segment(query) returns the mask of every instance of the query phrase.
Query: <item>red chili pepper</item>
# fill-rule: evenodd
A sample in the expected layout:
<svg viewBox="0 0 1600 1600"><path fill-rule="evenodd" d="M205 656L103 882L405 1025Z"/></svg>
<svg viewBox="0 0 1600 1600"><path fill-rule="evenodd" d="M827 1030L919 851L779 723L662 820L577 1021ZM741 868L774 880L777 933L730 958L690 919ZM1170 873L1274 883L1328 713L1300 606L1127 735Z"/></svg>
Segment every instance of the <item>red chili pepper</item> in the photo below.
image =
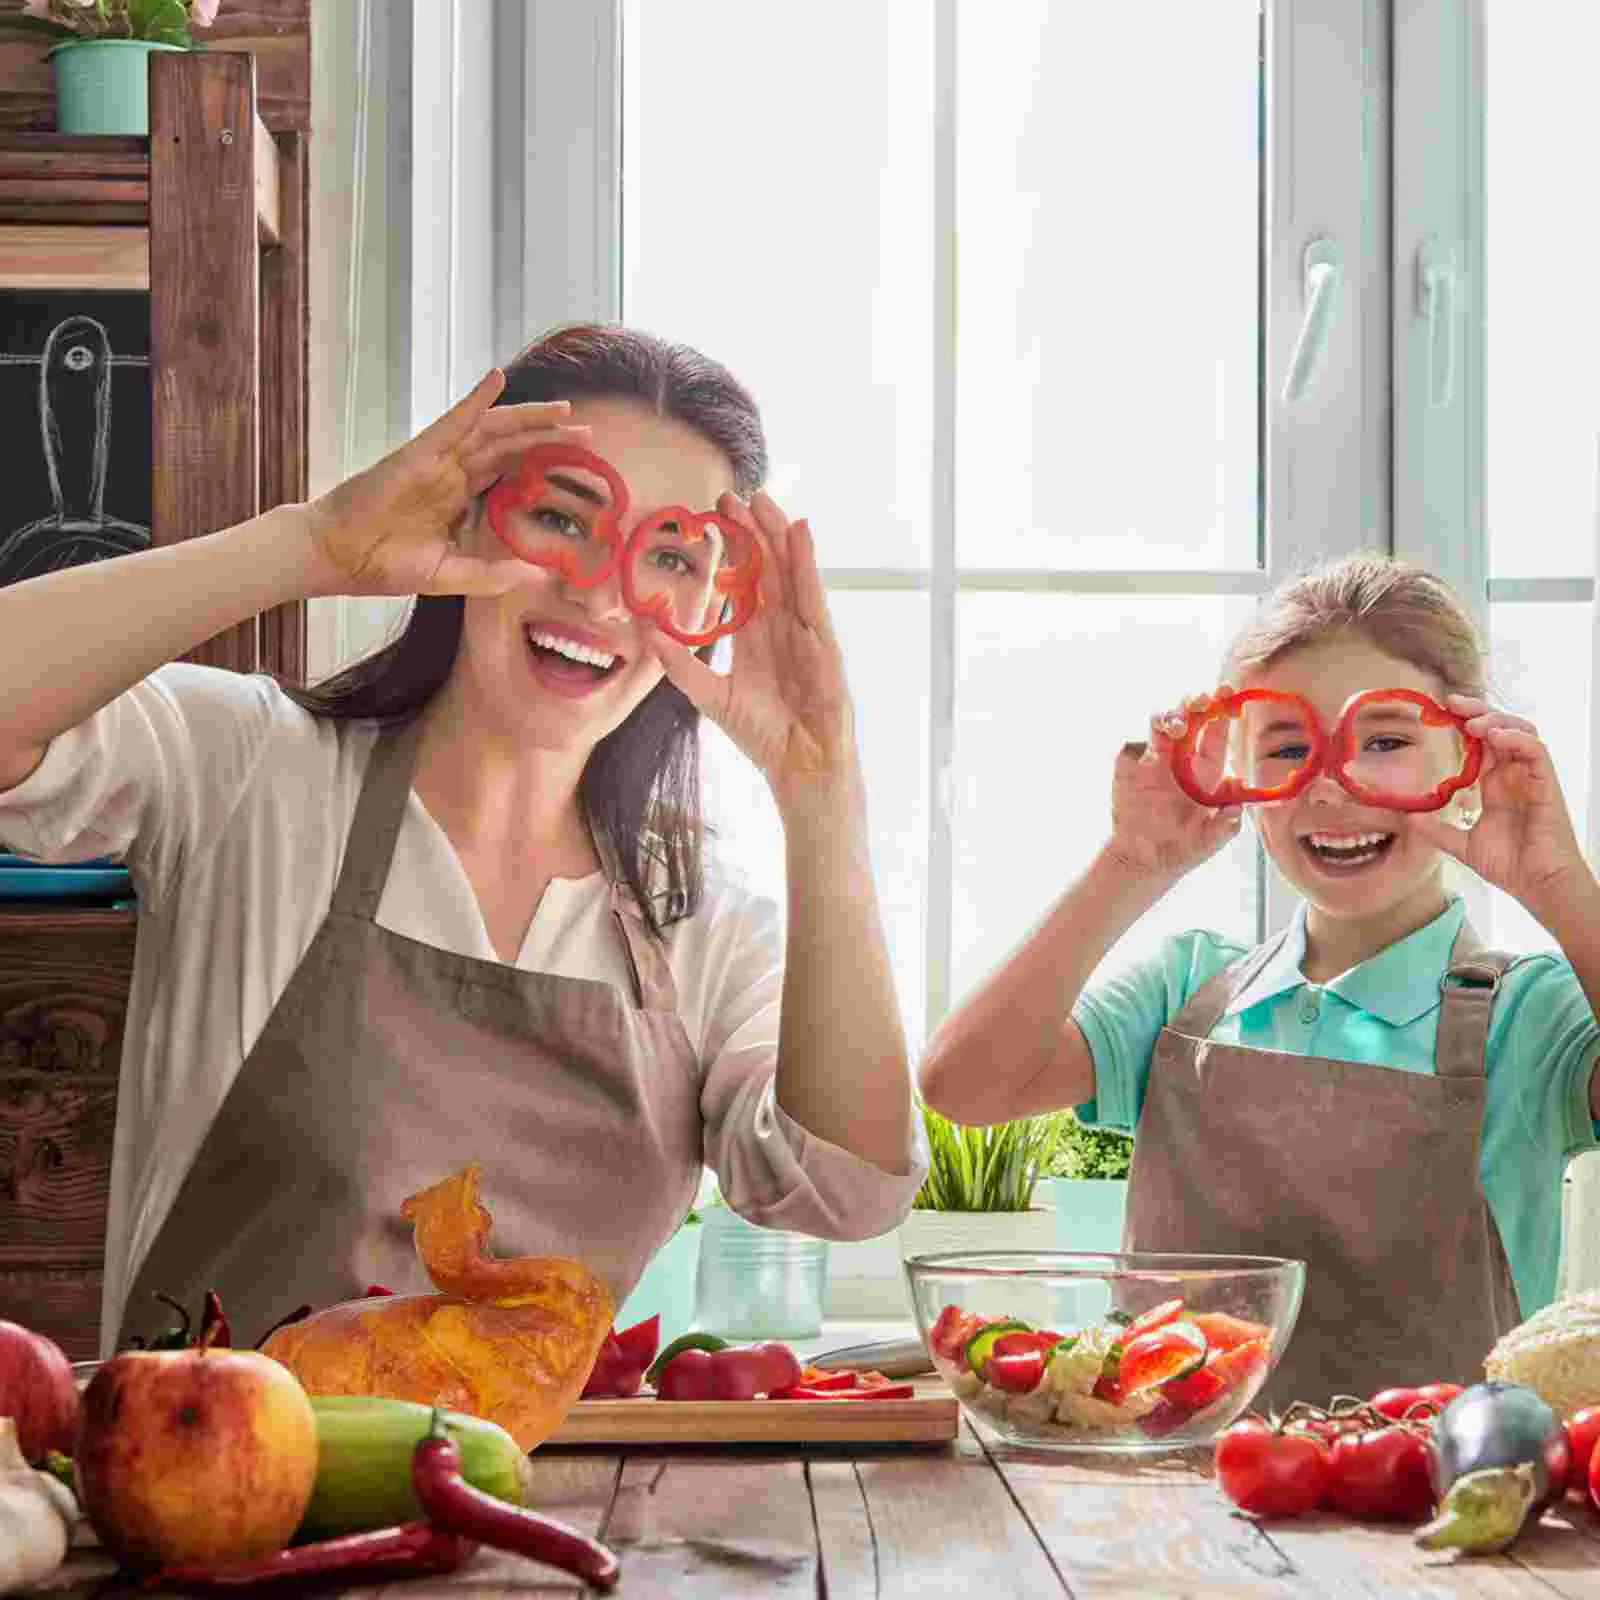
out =
<svg viewBox="0 0 1600 1600"><path fill-rule="evenodd" d="M459 1534L421 1521L286 1548L266 1557L218 1568L189 1565L166 1566L140 1580L140 1589L166 1586L230 1594L293 1585L297 1592L309 1580L324 1577L339 1580L340 1585L384 1581L411 1575L454 1572L477 1550L476 1542Z"/></svg>
<svg viewBox="0 0 1600 1600"><path fill-rule="evenodd" d="M436 1406L432 1413L430 1431L414 1448L411 1473L413 1489L424 1512L438 1527L495 1548L517 1553L575 1575L595 1587L609 1590L616 1585L620 1569L617 1557L607 1547L572 1527L484 1493L462 1478L460 1451L444 1430L442 1413Z"/></svg>
<svg viewBox="0 0 1600 1600"><path fill-rule="evenodd" d="M773 1393L768 1398L805 1401L816 1400L889 1400L915 1397L914 1385L907 1384L889 1384L878 1388L824 1389L798 1386Z"/></svg>

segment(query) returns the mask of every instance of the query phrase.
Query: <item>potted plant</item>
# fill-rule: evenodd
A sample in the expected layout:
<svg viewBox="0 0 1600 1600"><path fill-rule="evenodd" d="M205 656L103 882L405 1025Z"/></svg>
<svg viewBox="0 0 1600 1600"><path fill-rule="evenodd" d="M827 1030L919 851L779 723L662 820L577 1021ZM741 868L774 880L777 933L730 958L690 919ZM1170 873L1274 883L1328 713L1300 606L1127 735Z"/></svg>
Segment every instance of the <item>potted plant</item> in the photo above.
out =
<svg viewBox="0 0 1600 1600"><path fill-rule="evenodd" d="M148 134L148 61L153 51L194 49L192 28L211 26L221 0L26 0L22 13L0 17L0 26L55 39L55 46L49 52L56 81L56 114L58 131L71 134Z"/></svg>
<svg viewBox="0 0 1600 1600"><path fill-rule="evenodd" d="M1115 1252L1120 1251L1133 1146L1133 1137L1116 1131L1083 1126L1070 1110L1063 1114L1062 1133L1042 1186L1055 1212L1057 1247L1066 1250Z"/></svg>
<svg viewBox="0 0 1600 1600"><path fill-rule="evenodd" d="M1035 1201L1035 1189L1053 1162L1066 1123L1062 1112L981 1128L959 1127L925 1104L921 1108L930 1154L929 1173L898 1233L902 1257L941 1251L968 1250L1035 1250L1056 1248L1056 1221L1049 1207Z"/></svg>

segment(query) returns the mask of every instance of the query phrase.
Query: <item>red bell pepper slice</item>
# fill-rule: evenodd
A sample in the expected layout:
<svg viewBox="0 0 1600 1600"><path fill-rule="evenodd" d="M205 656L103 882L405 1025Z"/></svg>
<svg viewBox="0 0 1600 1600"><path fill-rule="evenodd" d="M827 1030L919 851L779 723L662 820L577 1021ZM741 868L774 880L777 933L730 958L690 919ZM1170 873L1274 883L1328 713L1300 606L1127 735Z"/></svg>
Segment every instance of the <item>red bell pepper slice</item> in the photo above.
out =
<svg viewBox="0 0 1600 1600"><path fill-rule="evenodd" d="M1117 1386L1124 1393L1138 1392L1161 1384L1203 1361L1208 1351L1204 1335L1190 1323L1177 1321L1138 1336L1123 1347L1116 1371Z"/></svg>
<svg viewBox="0 0 1600 1600"><path fill-rule="evenodd" d="M642 1375L654 1361L659 1347L660 1317L659 1312L625 1330L613 1330L616 1341L630 1365L636 1365Z"/></svg>
<svg viewBox="0 0 1600 1600"><path fill-rule="evenodd" d="M827 1390L804 1387L796 1387L772 1394L768 1398L803 1401L820 1401L889 1400L911 1398L915 1396L915 1388L911 1383L888 1385L880 1388L832 1389Z"/></svg>
<svg viewBox="0 0 1600 1600"><path fill-rule="evenodd" d="M1289 799L1302 792L1322 769L1328 750L1327 736L1313 706L1300 695L1256 688L1229 692L1208 700L1206 704L1186 716L1185 732L1173 750L1171 766L1176 783L1193 800L1202 806L1221 807ZM1215 722L1236 720L1247 705L1258 703L1280 704L1292 711L1305 728L1311 745L1302 765L1298 766L1284 783L1274 787L1254 786L1234 777L1211 780L1197 770L1203 737Z"/></svg>
<svg viewBox="0 0 1600 1600"><path fill-rule="evenodd" d="M1240 1318L1224 1312L1192 1312L1186 1319L1200 1329L1212 1351L1228 1350L1242 1344L1270 1338L1270 1328L1266 1325Z"/></svg>

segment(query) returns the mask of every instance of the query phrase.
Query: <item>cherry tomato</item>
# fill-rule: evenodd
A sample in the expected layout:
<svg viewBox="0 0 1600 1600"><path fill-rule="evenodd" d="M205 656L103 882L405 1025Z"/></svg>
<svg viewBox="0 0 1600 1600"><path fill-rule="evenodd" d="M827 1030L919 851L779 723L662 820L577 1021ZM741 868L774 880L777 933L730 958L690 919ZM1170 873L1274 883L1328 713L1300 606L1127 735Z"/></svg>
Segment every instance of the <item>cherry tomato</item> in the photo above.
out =
<svg viewBox="0 0 1600 1600"><path fill-rule="evenodd" d="M947 1305L941 1311L929 1333L929 1344L933 1353L950 1362L957 1362L969 1341L982 1326L1006 1319L965 1312L952 1305Z"/></svg>
<svg viewBox="0 0 1600 1600"><path fill-rule="evenodd" d="M1183 1299L1171 1299L1152 1308L1133 1320L1123 1331L1119 1342L1125 1345L1137 1337L1178 1319L1183 1314L1184 1304Z"/></svg>
<svg viewBox="0 0 1600 1600"><path fill-rule="evenodd" d="M1204 1335L1189 1322L1175 1321L1137 1336L1123 1346L1116 1373L1117 1384L1124 1393L1136 1392L1153 1387L1196 1367L1204 1360L1207 1350Z"/></svg>
<svg viewBox="0 0 1600 1600"><path fill-rule="evenodd" d="M1326 1502L1334 1509L1359 1519L1421 1522L1433 1514L1434 1502L1426 1443L1415 1433L1404 1427L1394 1426L1341 1435L1332 1445Z"/></svg>
<svg viewBox="0 0 1600 1600"><path fill-rule="evenodd" d="M1192 1412L1201 1410L1225 1393L1229 1386L1227 1379L1216 1371L1216 1366L1208 1364L1189 1374L1171 1379L1162 1388L1162 1399Z"/></svg>
<svg viewBox="0 0 1600 1600"><path fill-rule="evenodd" d="M1408 1411L1418 1403L1418 1390L1413 1387L1393 1387L1380 1392L1374 1396L1371 1402L1374 1408L1386 1417L1397 1420L1405 1416Z"/></svg>
<svg viewBox="0 0 1600 1600"><path fill-rule="evenodd" d="M1600 1447L1597 1447L1590 1460L1588 1472L1588 1484L1591 1502L1600 1511ZM1574 1471L1570 1478L1581 1485L1582 1477Z"/></svg>
<svg viewBox="0 0 1600 1600"><path fill-rule="evenodd" d="M1012 1393L1031 1393L1043 1379L1047 1353L1036 1348L1005 1354L991 1353L984 1364L984 1378L995 1387Z"/></svg>
<svg viewBox="0 0 1600 1600"><path fill-rule="evenodd" d="M1420 1400L1433 1402L1441 1410L1462 1392L1462 1386L1458 1384L1441 1382L1427 1384L1418 1388L1417 1395Z"/></svg>
<svg viewBox="0 0 1600 1600"><path fill-rule="evenodd" d="M1232 1502L1247 1512L1262 1516L1296 1516L1315 1509L1323 1499L1328 1479L1329 1453L1319 1440L1306 1433L1276 1431L1254 1418L1236 1424L1224 1433L1216 1446L1215 1463L1220 1487Z"/></svg>
<svg viewBox="0 0 1600 1600"><path fill-rule="evenodd" d="M1567 1420L1565 1425L1570 1447L1570 1459L1568 1493L1573 1498L1581 1500L1587 1496L1591 1479L1591 1467L1596 1458L1596 1444L1600 1442L1600 1405L1581 1410Z"/></svg>
<svg viewBox="0 0 1600 1600"><path fill-rule="evenodd" d="M1270 1342L1271 1331L1268 1326L1220 1312L1199 1312L1190 1314L1186 1319L1198 1327L1206 1339L1208 1346L1215 1350L1227 1350L1239 1345L1261 1341Z"/></svg>

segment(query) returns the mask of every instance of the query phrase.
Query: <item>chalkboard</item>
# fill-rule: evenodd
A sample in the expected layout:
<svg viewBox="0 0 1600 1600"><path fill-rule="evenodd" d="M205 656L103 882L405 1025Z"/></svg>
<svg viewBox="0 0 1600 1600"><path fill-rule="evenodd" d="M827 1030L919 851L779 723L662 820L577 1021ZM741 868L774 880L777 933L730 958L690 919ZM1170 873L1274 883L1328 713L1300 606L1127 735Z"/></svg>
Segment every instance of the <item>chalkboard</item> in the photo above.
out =
<svg viewBox="0 0 1600 1600"><path fill-rule="evenodd" d="M151 468L150 298L147 292L33 291L0 290L0 438L6 440L0 497L0 586L63 568L146 549L150 544Z"/></svg>

